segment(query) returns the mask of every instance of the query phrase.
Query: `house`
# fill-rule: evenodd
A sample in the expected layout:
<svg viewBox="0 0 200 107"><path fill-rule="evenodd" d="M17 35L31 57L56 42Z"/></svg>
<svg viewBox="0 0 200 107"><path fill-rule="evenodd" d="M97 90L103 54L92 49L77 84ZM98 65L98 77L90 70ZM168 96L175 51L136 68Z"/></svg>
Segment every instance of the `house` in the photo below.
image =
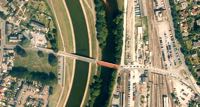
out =
<svg viewBox="0 0 200 107"><path fill-rule="evenodd" d="M191 15L195 16L199 14L200 14L200 8L196 5L194 6L193 6L191 11Z"/></svg>
<svg viewBox="0 0 200 107"><path fill-rule="evenodd" d="M180 28L182 32L183 37L184 36L188 36L189 33L188 32L189 27L186 21L183 21L182 23L181 21Z"/></svg>
<svg viewBox="0 0 200 107"><path fill-rule="evenodd" d="M3 6L1 7L7 6L5 5L9 2L6 0L0 0L0 7Z"/></svg>
<svg viewBox="0 0 200 107"><path fill-rule="evenodd" d="M180 10L183 10L187 8L188 4L188 2L184 1L186 2L182 2L180 5Z"/></svg>
<svg viewBox="0 0 200 107"><path fill-rule="evenodd" d="M197 25L200 26L200 19L198 20L196 20Z"/></svg>
<svg viewBox="0 0 200 107"><path fill-rule="evenodd" d="M9 42L13 43L17 43L17 42L21 41L21 39L19 35L15 34L12 34L9 36L8 37Z"/></svg>
<svg viewBox="0 0 200 107"><path fill-rule="evenodd" d="M200 46L200 41L196 42L193 42L193 48L199 48Z"/></svg>

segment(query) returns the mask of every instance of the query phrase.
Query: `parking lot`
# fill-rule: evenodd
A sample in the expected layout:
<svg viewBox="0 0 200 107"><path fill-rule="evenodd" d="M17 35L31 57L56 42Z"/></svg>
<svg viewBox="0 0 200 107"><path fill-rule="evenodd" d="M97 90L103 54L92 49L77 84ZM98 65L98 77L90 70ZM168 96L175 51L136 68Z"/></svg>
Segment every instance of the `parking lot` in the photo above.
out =
<svg viewBox="0 0 200 107"><path fill-rule="evenodd" d="M175 42L176 42L174 36L172 36L172 33L170 28L169 21L165 19L167 18L163 16L163 20L161 21L157 21L157 27L159 38L161 51L162 57L163 67L166 69L170 69L177 66L181 64L180 59L180 55L179 57L178 51L176 47Z"/></svg>

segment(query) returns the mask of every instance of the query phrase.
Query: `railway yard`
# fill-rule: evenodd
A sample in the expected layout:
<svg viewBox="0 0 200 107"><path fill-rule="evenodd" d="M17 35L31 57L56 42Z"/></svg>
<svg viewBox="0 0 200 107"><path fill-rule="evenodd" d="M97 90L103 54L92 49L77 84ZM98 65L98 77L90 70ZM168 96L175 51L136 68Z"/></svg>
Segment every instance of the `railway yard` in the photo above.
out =
<svg viewBox="0 0 200 107"><path fill-rule="evenodd" d="M181 72L186 69L182 59L184 59L180 54L178 44L174 36L173 29L171 24L170 13L166 4L166 1L162 0L149 0L148 2L145 0L127 0L124 5L125 5L125 19L126 23L125 34L125 49L123 50L124 54L124 65L135 65L139 64L150 67L162 69L169 72L173 71L176 75L170 76L163 73L156 73L152 70L144 69L122 69L119 74L117 81L117 88L114 90L112 100L112 106L129 107L177 107L175 106L186 107L188 104L190 99L195 97L196 92L190 80L185 75L184 77ZM178 75L179 75L185 78L183 79L186 83L181 80L175 79Z"/></svg>

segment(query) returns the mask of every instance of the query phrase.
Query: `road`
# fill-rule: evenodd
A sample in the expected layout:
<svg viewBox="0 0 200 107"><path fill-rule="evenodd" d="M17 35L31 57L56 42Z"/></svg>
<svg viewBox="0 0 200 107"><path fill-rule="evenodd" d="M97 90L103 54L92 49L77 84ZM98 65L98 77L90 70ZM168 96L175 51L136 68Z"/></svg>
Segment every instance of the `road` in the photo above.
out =
<svg viewBox="0 0 200 107"><path fill-rule="evenodd" d="M0 18L0 63L2 66L2 59L3 61L2 57L3 59L4 47L6 43L5 29L5 26L6 22ZM1 70L1 65L0 67L0 72Z"/></svg>

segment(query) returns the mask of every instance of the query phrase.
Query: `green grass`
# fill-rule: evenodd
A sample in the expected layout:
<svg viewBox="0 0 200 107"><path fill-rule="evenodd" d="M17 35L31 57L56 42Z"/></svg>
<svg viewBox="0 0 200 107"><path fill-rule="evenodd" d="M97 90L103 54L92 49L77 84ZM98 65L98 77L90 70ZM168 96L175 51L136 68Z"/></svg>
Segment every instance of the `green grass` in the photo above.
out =
<svg viewBox="0 0 200 107"><path fill-rule="evenodd" d="M27 57L22 57L18 55L16 55L14 62L14 66L17 67L21 66L24 67L28 68L30 71L34 71L49 72L54 72L56 75L57 67L58 66L54 66L52 67L48 62L48 54L44 53L44 57L40 57L37 55L37 51L29 50L26 49L27 55Z"/></svg>
<svg viewBox="0 0 200 107"><path fill-rule="evenodd" d="M124 0L117 0L119 10L122 11L123 11L124 5Z"/></svg>
<svg viewBox="0 0 200 107"><path fill-rule="evenodd" d="M60 25L61 34L60 35L59 30L57 30L58 34L59 34L58 37L58 47L61 47L62 46L61 33L62 34L64 41L64 47L65 47L67 52L71 52L72 53L74 49L73 46L74 48L73 41L72 30L70 25L70 21L66 11L63 3L59 3L63 1L60 0L59 2L56 0L51 0L53 4L50 4L49 1L47 1L52 10L53 7L55 11L54 17L54 19L56 15L57 16L59 25ZM57 23L57 27L58 29L58 24Z"/></svg>
<svg viewBox="0 0 200 107"><path fill-rule="evenodd" d="M53 88L53 94L49 96L49 107L56 107L57 103L57 102L59 99L59 98L61 91L61 86L57 84L58 85L54 85Z"/></svg>
<svg viewBox="0 0 200 107"><path fill-rule="evenodd" d="M66 98L69 91L70 83L72 80L73 82L72 78L73 74L72 76L73 71L74 73L73 68L73 60L69 58L66 58L66 64L65 79L65 85L61 99L59 104L58 107L64 107ZM54 106L49 106L52 107L56 107Z"/></svg>
<svg viewBox="0 0 200 107"><path fill-rule="evenodd" d="M135 27L141 27L142 25L142 21L141 17L136 16L135 21Z"/></svg>
<svg viewBox="0 0 200 107"><path fill-rule="evenodd" d="M188 50L191 50L193 48L192 43L192 41L191 40L187 40L185 43L186 43L186 46Z"/></svg>
<svg viewBox="0 0 200 107"><path fill-rule="evenodd" d="M86 5L85 1L83 1L83 5L85 9L85 11L87 15L86 16L88 20L89 27L90 31L91 44L92 50L91 49L92 53L92 57L95 58L99 57L96 55L98 55L97 52L97 46L98 44L97 43L95 27L95 22L94 18L93 13L92 14L90 8Z"/></svg>
<svg viewBox="0 0 200 107"><path fill-rule="evenodd" d="M144 36L147 37L148 37L148 21L146 16L145 16L143 17L142 18L142 26L144 30Z"/></svg>

